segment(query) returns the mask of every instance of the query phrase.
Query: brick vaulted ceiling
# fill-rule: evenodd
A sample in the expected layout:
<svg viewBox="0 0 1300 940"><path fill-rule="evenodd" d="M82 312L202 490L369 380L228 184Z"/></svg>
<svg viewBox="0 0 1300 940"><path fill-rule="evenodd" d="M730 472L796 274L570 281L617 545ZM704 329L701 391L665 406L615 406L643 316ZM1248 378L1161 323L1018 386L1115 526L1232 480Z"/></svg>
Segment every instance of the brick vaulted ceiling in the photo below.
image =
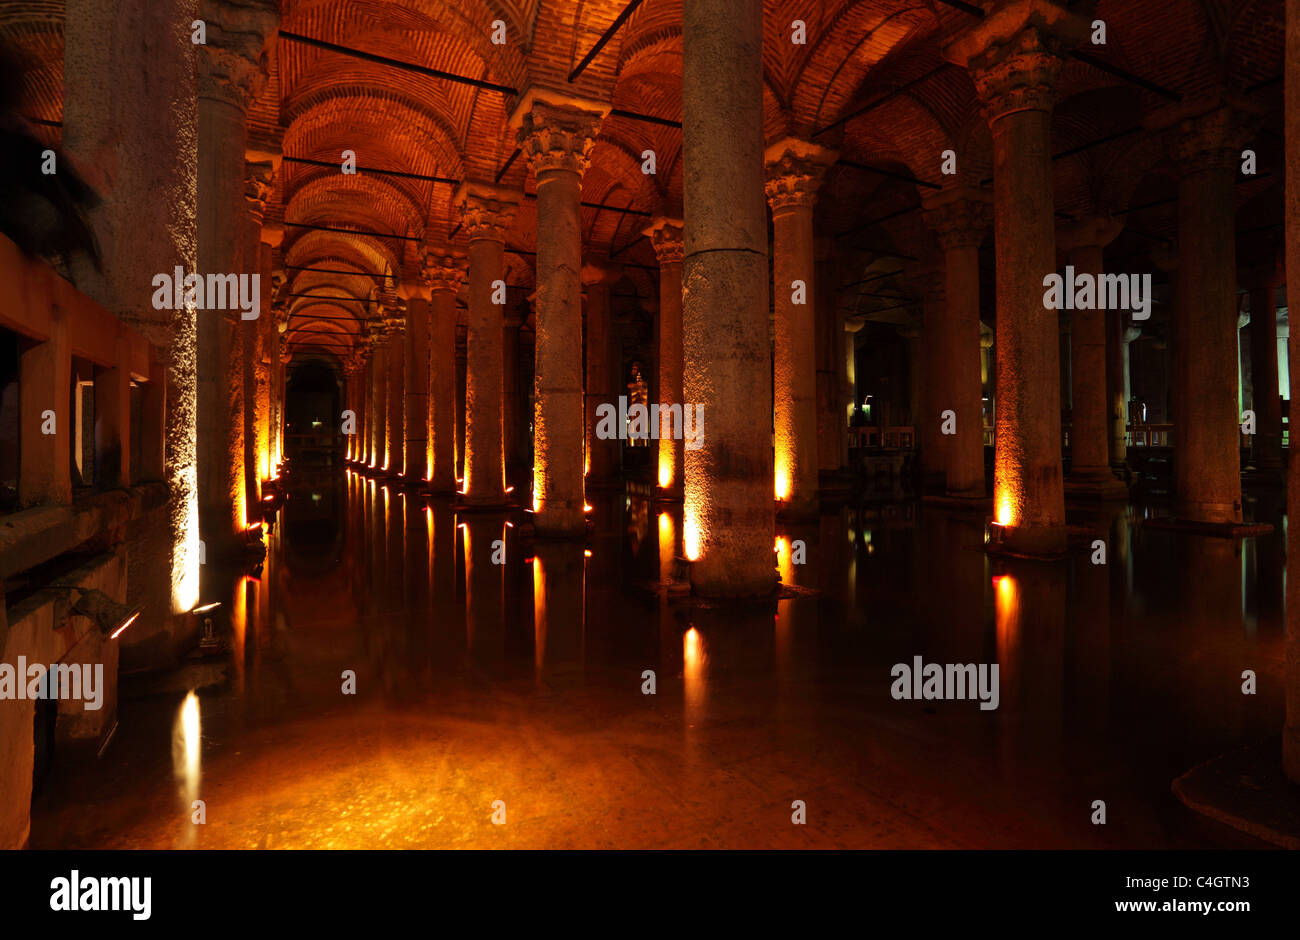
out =
<svg viewBox="0 0 1300 940"><path fill-rule="evenodd" d="M280 31L506 88L477 87L281 38L269 56L270 82L249 114L252 143L280 141L285 157L267 220L385 233L378 237L287 226L277 261L286 266L285 293L329 295L292 298L292 339L307 345L318 329L356 338L381 274L412 278L425 247L465 249L451 200L455 181L472 176L533 192L534 183L506 122L518 90L536 82L606 101L616 110L602 125L583 184L585 245L625 263L639 294L652 295L654 256L641 233L652 213L682 211L681 87L681 0L644 0L574 82L568 76L623 11L619 0L282 0ZM842 154L824 183L817 214L817 234L833 237L840 283L854 282L905 258L923 260L935 250L917 207L923 194L952 185L990 186L992 145L970 78L940 56L943 38L971 21L970 4L920 0L767 0L764 5L765 132L769 140L789 134L808 136ZM1281 235L1282 2L1275 0L1099 0L1094 16L1106 22L1107 44L1084 50L1094 61L1070 60L1062 75L1052 124L1057 211L1062 218L1100 211L1126 212L1127 231L1111 250L1143 268L1149 248L1172 236L1177 218L1173 183L1158 142L1141 125L1159 107L1222 87L1248 93L1271 110L1258 139L1260 174L1237 189L1251 220L1241 236L1266 253ZM0 35L30 58L26 111L56 141L62 108L62 2L43 0L0 6ZM525 197L508 241L508 283L531 289L536 203ZM878 283L838 294L841 316L890 306ZM940 174L941 153L951 148L958 155L958 177ZM359 172L349 177L337 169L343 150L355 150ZM655 150L657 174L641 173L641 153ZM806 23L807 44L791 43L793 20ZM496 20L505 23L506 43L491 42ZM303 271L304 266L356 274Z"/></svg>

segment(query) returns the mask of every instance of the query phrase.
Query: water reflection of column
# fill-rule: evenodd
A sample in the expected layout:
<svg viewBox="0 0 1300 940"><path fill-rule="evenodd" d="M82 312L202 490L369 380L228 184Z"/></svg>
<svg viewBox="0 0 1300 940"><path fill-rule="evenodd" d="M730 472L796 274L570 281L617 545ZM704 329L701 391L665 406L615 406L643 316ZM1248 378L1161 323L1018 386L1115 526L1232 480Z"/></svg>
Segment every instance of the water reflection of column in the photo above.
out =
<svg viewBox="0 0 1300 940"><path fill-rule="evenodd" d="M503 541L504 517L494 514L462 516L460 527L464 541L466 589L465 605L466 617L466 635L469 654L473 664L491 676L500 675L503 664L505 635L503 565L493 563L494 542Z"/></svg>
<svg viewBox="0 0 1300 940"><path fill-rule="evenodd" d="M777 599L774 629L774 654L777 680L780 685L813 678L816 654L817 598L807 595ZM827 562L820 554L817 528L811 524L786 524L782 526L783 533L776 538L776 562L781 585L814 588L818 572Z"/></svg>
<svg viewBox="0 0 1300 940"><path fill-rule="evenodd" d="M1002 757L1013 768L1030 754L1049 761L1061 758L1062 737L1064 665L1064 628L1067 598L1067 573L1064 565L1007 561L993 580L994 590L997 660L1000 666L999 703Z"/></svg>
<svg viewBox="0 0 1300 940"><path fill-rule="evenodd" d="M1068 653L1071 727L1099 734L1107 728L1110 708L1112 596L1112 582L1123 578L1122 571L1116 571L1127 552L1116 543L1117 519L1123 516L1121 512L1097 512L1086 553L1072 555L1074 596L1068 610ZM1092 546L1099 539L1105 544L1105 564L1095 564L1096 551Z"/></svg>
<svg viewBox="0 0 1300 940"><path fill-rule="evenodd" d="M1232 539L1188 535L1179 540L1180 569L1183 579L1181 595L1183 616L1192 623L1208 624L1212 631L1223 630L1229 637L1243 629L1241 541Z"/></svg>
<svg viewBox="0 0 1300 940"><path fill-rule="evenodd" d="M430 550L430 620L433 639L435 677L449 673L458 653L463 650L464 631L461 611L457 603L457 530L455 513L443 501L435 501L426 506L425 512Z"/></svg>
<svg viewBox="0 0 1300 940"><path fill-rule="evenodd" d="M553 687L573 684L582 681L584 642L585 559L583 544L568 542L545 542L537 544L533 565L534 595L535 667L537 680Z"/></svg>
<svg viewBox="0 0 1300 940"><path fill-rule="evenodd" d="M409 654L407 666L413 680L421 686L428 672L431 652L431 632L429 614L429 535L423 498L412 492L404 494L404 543L405 551L404 570Z"/></svg>

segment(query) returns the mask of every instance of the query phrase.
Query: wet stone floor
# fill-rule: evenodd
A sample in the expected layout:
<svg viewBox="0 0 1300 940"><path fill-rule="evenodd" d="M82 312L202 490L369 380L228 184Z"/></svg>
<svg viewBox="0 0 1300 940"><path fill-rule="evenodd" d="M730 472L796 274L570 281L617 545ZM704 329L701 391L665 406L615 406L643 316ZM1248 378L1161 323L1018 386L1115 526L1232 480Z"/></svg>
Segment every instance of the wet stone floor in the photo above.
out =
<svg viewBox="0 0 1300 940"><path fill-rule="evenodd" d="M593 531L586 543L528 543L525 514L457 514L450 504L344 471L295 480L270 529L267 559L257 576L228 577L206 569L205 600L222 602L209 616L229 651L163 677L124 678L116 738L98 761L54 768L33 805L33 848L952 848L1249 847L1263 844L1191 813L1170 792L1173 778L1229 749L1276 739L1282 724L1282 509L1261 496L1254 517L1276 523L1276 533L1239 542L1143 528L1141 508L1070 512L1072 557L1060 564L997 561L984 554L982 517L908 502L843 507L808 525L779 525L774 560L785 586L776 600L709 607L667 590L680 551L681 508L625 491L591 494ZM895 700L893 665L999 663L999 707L982 711L978 701ZM1242 695L1242 671L1257 672L1258 694ZM1107 543L1106 565L1093 564L1095 540ZM1095 800L1106 802L1106 825L1092 823ZM206 822L192 822L200 799Z"/></svg>

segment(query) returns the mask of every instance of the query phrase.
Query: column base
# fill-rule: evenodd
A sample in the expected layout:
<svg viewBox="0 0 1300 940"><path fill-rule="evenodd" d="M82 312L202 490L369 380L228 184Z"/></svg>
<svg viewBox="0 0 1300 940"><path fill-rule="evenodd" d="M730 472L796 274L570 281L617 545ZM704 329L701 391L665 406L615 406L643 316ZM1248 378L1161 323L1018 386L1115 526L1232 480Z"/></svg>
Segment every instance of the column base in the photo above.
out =
<svg viewBox="0 0 1300 940"><path fill-rule="evenodd" d="M1195 534L1226 538L1242 538L1270 534L1275 527L1267 523L1213 522L1172 517L1141 520L1140 524L1145 527L1160 530L1181 531Z"/></svg>
<svg viewBox="0 0 1300 940"><path fill-rule="evenodd" d="M1068 497L1109 500L1127 499L1128 495L1128 487L1123 481L1115 477L1108 467L1082 468L1067 475L1064 480L1064 493Z"/></svg>
<svg viewBox="0 0 1300 940"><path fill-rule="evenodd" d="M431 496L441 498L455 498L461 495L454 482L450 484L442 483L435 484L433 481L425 481L423 488L424 492Z"/></svg>
<svg viewBox="0 0 1300 940"><path fill-rule="evenodd" d="M503 496L498 499L487 499L471 500L463 498L455 502L452 508L458 513L482 513L489 514L503 512L518 508Z"/></svg>
<svg viewBox="0 0 1300 940"><path fill-rule="evenodd" d="M990 527L990 537L985 546L986 552L992 555L1046 561L1064 560L1068 556L1067 545L1067 533L1064 525L1048 527L1003 526L993 523Z"/></svg>
<svg viewBox="0 0 1300 940"><path fill-rule="evenodd" d="M1172 782L1172 791L1181 802L1193 811L1261 839L1291 850L1300 850L1300 803L1295 786L1284 774L1280 742L1274 738L1266 742L1243 747L1214 758L1192 769Z"/></svg>
<svg viewBox="0 0 1300 940"><path fill-rule="evenodd" d="M802 500L798 502L777 500L775 506L776 518L784 522L808 522L815 521L820 517L818 501L814 500Z"/></svg>
<svg viewBox="0 0 1300 940"><path fill-rule="evenodd" d="M584 484L587 491L602 491L606 492L615 491L623 488L624 484L623 480L617 477L598 478L594 479L589 477Z"/></svg>
<svg viewBox="0 0 1300 940"><path fill-rule="evenodd" d="M971 496L948 493L935 493L921 495L921 502L926 505L965 511L981 511L987 513L992 513L992 496Z"/></svg>
<svg viewBox="0 0 1300 940"><path fill-rule="evenodd" d="M680 489L672 488L656 488L653 498L654 502L667 503L675 503L679 504L684 502L684 494Z"/></svg>

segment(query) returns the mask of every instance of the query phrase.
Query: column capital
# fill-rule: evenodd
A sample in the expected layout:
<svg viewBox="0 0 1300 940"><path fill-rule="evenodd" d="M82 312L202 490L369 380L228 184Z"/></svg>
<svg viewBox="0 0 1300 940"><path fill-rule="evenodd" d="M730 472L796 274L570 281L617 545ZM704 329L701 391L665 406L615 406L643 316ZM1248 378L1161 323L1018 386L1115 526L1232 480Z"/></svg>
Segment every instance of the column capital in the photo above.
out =
<svg viewBox="0 0 1300 940"><path fill-rule="evenodd" d="M642 232L650 239L659 264L681 264L684 259L684 229L682 220L668 217L658 217Z"/></svg>
<svg viewBox="0 0 1300 940"><path fill-rule="evenodd" d="M274 168L269 162L245 162L245 182L244 199L250 215L258 225L262 225L267 204L274 194Z"/></svg>
<svg viewBox="0 0 1300 940"><path fill-rule="evenodd" d="M592 257L585 260L581 272L581 281L584 286L589 285L612 284L622 276L623 268L621 264L610 262L607 257Z"/></svg>
<svg viewBox="0 0 1300 940"><path fill-rule="evenodd" d="M1005 115L1025 110L1051 111L1054 103L1056 81L1069 49L1087 42L1090 31L1090 18L1080 14L1092 9L1076 12L1053 0L1009 0L998 5L982 19L959 31L942 47L944 57L969 71L990 123Z"/></svg>
<svg viewBox="0 0 1300 940"><path fill-rule="evenodd" d="M264 89L268 78L266 47L279 25L278 4L273 0L201 0L200 15L206 27L206 42L199 46L199 97L224 102L245 111Z"/></svg>
<svg viewBox="0 0 1300 940"><path fill-rule="evenodd" d="M522 195L517 191L473 180L464 180L457 188L453 196L453 205L457 206L460 212L461 224L470 240L485 239L504 243L507 233L512 225Z"/></svg>
<svg viewBox="0 0 1300 940"><path fill-rule="evenodd" d="M1242 149L1254 136L1262 122L1264 108L1242 95L1224 93L1190 100L1163 108L1151 115L1145 123L1149 130L1164 133L1168 153L1182 176L1210 169L1232 169L1239 165Z"/></svg>
<svg viewBox="0 0 1300 940"><path fill-rule="evenodd" d="M466 267L463 258L453 253L439 252L427 252L424 257L420 275L433 293L458 293L466 275Z"/></svg>
<svg viewBox="0 0 1300 940"><path fill-rule="evenodd" d="M923 199L923 217L926 225L933 231L944 250L966 247L979 247L993 223L994 214L992 194L972 187L960 187L936 193Z"/></svg>
<svg viewBox="0 0 1300 940"><path fill-rule="evenodd" d="M765 189L770 207L774 213L795 208L813 208L822 179L826 171L838 158L838 153L796 137L786 137L767 147L764 156L766 171Z"/></svg>
<svg viewBox="0 0 1300 940"><path fill-rule="evenodd" d="M1085 217L1058 227L1056 234L1056 247L1059 252L1067 253L1080 248L1093 246L1103 248L1112 242L1124 229L1124 220L1106 214Z"/></svg>
<svg viewBox="0 0 1300 940"><path fill-rule="evenodd" d="M589 154L604 118L610 111L610 105L541 86L532 86L524 91L509 118L509 126L516 131L518 145L538 175L548 171L566 171L583 175L589 164Z"/></svg>

